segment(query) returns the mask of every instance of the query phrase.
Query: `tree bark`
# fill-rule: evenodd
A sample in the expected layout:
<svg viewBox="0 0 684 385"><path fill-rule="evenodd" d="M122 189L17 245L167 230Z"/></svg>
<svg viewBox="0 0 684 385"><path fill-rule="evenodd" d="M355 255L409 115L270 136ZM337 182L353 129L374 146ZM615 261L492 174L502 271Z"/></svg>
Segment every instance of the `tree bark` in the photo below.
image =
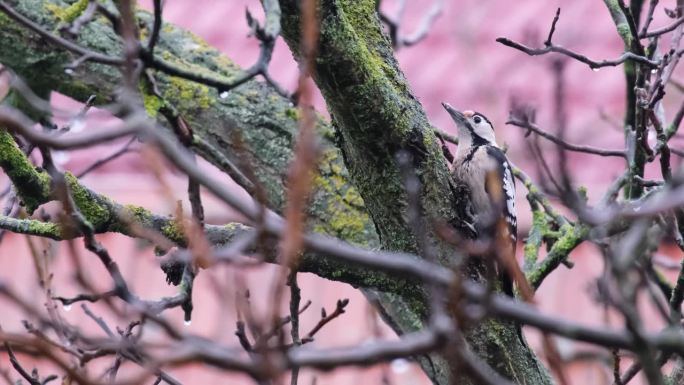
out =
<svg viewBox="0 0 684 385"><path fill-rule="evenodd" d="M383 30L377 12L377 2L372 0L322 0L319 4L320 34L313 75L324 97L339 139L337 143L342 152L353 182L358 189L376 226L383 249L422 254L408 221L407 200L396 156L402 151L409 154L422 187L420 206L423 214L421 226L428 229L428 244L433 247L440 261L448 266L459 256L452 246L435 235L434 223L458 223L461 219L464 196L458 186L454 185L441 151L422 106L413 95L407 82L396 61L390 40ZM520 383L546 383L550 381L547 373L510 323L491 320L481 325L472 326L466 332L467 339L474 351L501 374ZM293 53L298 56L301 35L299 1L281 0L283 34ZM461 384L471 382L461 371L457 371L452 381ZM399 323L394 326L398 333L410 331L415 325ZM446 381L442 370L432 379L439 383ZM393 312L397 308L386 308L391 319L399 319ZM413 307L424 318L427 311ZM473 270L482 270L484 266L474 266Z"/></svg>

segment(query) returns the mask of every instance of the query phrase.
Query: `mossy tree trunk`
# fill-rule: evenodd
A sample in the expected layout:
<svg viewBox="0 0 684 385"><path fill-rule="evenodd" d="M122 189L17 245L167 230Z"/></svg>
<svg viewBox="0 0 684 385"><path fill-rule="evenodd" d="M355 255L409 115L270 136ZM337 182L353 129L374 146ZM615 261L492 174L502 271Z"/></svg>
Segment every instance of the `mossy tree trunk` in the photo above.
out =
<svg viewBox="0 0 684 385"><path fill-rule="evenodd" d="M318 130L323 139L324 150L309 215L313 229L365 246L420 253L407 221L405 194L395 157L400 149L410 153L423 187L421 201L426 229L435 221L458 220L458 208L463 198L451 183L447 168L422 107L413 96L403 75L399 70L388 39L382 32L373 1L324 1L320 2L321 36L314 77L325 97L335 128L323 121L318 121ZM226 172L225 158L239 165L240 157L247 156L267 194L269 205L277 211L284 207L284 183L297 129L297 112L289 102L264 83L251 81L230 92L227 98L219 98L217 90L157 72L153 74L162 98L152 95L145 84L141 84L142 99L149 114L166 124L159 111L168 102L192 127L195 137L192 150ZM50 44L0 13L0 63L15 71L41 93L56 91L83 102L91 95L97 95L97 104L108 104L121 81L121 73L114 67L87 62L68 75L63 68L77 57ZM391 324L400 334L421 328L428 311L422 294L408 296L404 282L387 282L385 278L331 263L325 259L307 258L303 268L326 278L342 281L367 290L367 294L377 298ZM519 339L514 325L496 320L490 320L467 330L467 337L472 349L496 370L519 383L546 384L550 382L548 375L529 348ZM184 68L213 74L229 79L239 75L239 68L196 36L165 23L155 53L167 61ZM14 0L9 3L24 15L53 31L73 15L74 3L57 0ZM119 56L122 45L105 18L97 18L82 28L78 43L93 50ZM284 34L296 57L298 49L299 23L296 1L282 1ZM451 365L434 357L420 360L426 372L436 384L447 384ZM442 263L449 263L457 251L430 232L428 236ZM138 12L144 36L151 29L152 19L148 13ZM456 378L454 383L469 384L468 378ZM385 292L371 291L381 287Z"/></svg>
<svg viewBox="0 0 684 385"><path fill-rule="evenodd" d="M422 186L421 205L423 216L421 225L428 229L429 244L434 247L441 263L450 264L458 251L435 234L434 223L458 222L464 197L453 183L441 151L422 106L413 95L406 80L397 63L389 38L383 31L377 12L377 2L373 0L321 0L319 4L320 34L313 75L322 92L333 121L340 148L354 185L358 188L376 227L383 249L421 254L408 222L407 199L396 154L403 151L411 155L414 168ZM534 355L516 333L515 326L504 322L490 321L467 330L467 337L473 350L490 365L505 376L521 383L549 383L549 377ZM299 0L281 0L283 33L292 51L298 56L301 35ZM424 302L421 307L387 308L388 313L412 311L425 318ZM398 333L412 331L416 324L395 324ZM469 379L457 373L456 384L470 383ZM476 265L475 270L485 269Z"/></svg>

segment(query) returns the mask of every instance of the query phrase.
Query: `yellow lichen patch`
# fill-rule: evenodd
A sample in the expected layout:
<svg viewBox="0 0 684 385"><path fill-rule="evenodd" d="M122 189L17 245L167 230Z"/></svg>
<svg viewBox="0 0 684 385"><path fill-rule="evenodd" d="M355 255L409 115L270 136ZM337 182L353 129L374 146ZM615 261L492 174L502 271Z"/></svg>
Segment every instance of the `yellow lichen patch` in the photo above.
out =
<svg viewBox="0 0 684 385"><path fill-rule="evenodd" d="M175 221L169 221L166 225L161 228L162 234L169 239L175 242L184 242L185 238L183 229L181 225Z"/></svg>
<svg viewBox="0 0 684 385"><path fill-rule="evenodd" d="M161 31L164 33L169 33L176 32L176 28L171 24L165 23L163 23Z"/></svg>
<svg viewBox="0 0 684 385"><path fill-rule="evenodd" d="M194 48L194 52L210 56L211 61L213 61L216 66L220 68L228 69L231 71L235 71L241 69L233 61L226 56L221 54L216 48L212 46L206 41L202 38L195 34L189 33L189 36L193 42L198 46Z"/></svg>
<svg viewBox="0 0 684 385"><path fill-rule="evenodd" d="M198 51L200 54L209 55L209 62L214 62L216 69L214 70L204 65L196 64L190 61L192 57L187 58L187 60L176 56L171 51L161 51L160 56L166 61L174 65L195 73L203 75L207 77L211 77L229 82L237 76L241 75L242 70L229 59L223 55L218 54L214 51L209 51L208 49L205 51Z"/></svg>
<svg viewBox="0 0 684 385"><path fill-rule="evenodd" d="M150 35L151 31L147 28L147 25L143 24L139 29L139 39L142 41L144 41L148 39Z"/></svg>
<svg viewBox="0 0 684 385"><path fill-rule="evenodd" d="M153 218L153 213L147 209L143 207L135 205L129 204L124 206L122 214L130 217L130 218L138 223L146 226L151 224L152 216Z"/></svg>
<svg viewBox="0 0 684 385"><path fill-rule="evenodd" d="M359 206L363 206L364 202L359 193L355 189L351 188L347 189L347 190L342 197L343 200L348 203L352 205Z"/></svg>
<svg viewBox="0 0 684 385"><path fill-rule="evenodd" d="M202 38L192 33L188 34L190 38L199 48L199 50L216 52L216 49L214 48L210 45Z"/></svg>
<svg viewBox="0 0 684 385"><path fill-rule="evenodd" d="M228 223L223 226L225 230L231 232L235 232L239 230L241 230L245 228L245 226L240 223L232 222L230 223Z"/></svg>
<svg viewBox="0 0 684 385"><path fill-rule="evenodd" d="M363 201L358 192L352 187L348 183L342 176L334 174L333 175L323 176L317 175L314 179L314 183L315 189L324 192L327 200L326 209L326 216L328 219L325 224L315 226L316 231L338 236L351 241L356 241L364 239L363 235L370 219L366 213L357 208L363 206Z"/></svg>
<svg viewBox="0 0 684 385"><path fill-rule="evenodd" d="M339 209L332 212L328 222L334 233L334 235L341 236L346 239L360 239L360 236L364 231L369 219L368 215L360 211L345 209Z"/></svg>
<svg viewBox="0 0 684 385"><path fill-rule="evenodd" d="M195 108L207 109L213 104L214 100L211 95L209 87L183 79L174 77L170 77L169 80L170 88L166 89L163 96L168 100L171 100L176 102L180 108L197 107Z"/></svg>
<svg viewBox="0 0 684 385"><path fill-rule="evenodd" d="M289 118L293 120L298 121L300 118L300 111L296 108L289 108L285 111L285 115Z"/></svg>
<svg viewBox="0 0 684 385"><path fill-rule="evenodd" d="M54 4L50 3L45 4L45 8L52 13L63 23L71 23L83 13L87 7L89 0L78 0L71 5L67 7L61 7Z"/></svg>
<svg viewBox="0 0 684 385"><path fill-rule="evenodd" d="M157 115L160 109L163 105L163 101L155 95L149 94L147 93L143 93L143 101L144 107L147 113L150 117L155 118Z"/></svg>

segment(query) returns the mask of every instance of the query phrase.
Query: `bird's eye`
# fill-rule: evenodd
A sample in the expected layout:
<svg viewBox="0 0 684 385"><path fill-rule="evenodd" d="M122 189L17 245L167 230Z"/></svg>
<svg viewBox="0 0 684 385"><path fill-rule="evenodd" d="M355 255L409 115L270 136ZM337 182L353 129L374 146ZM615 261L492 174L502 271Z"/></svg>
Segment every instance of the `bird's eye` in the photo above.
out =
<svg viewBox="0 0 684 385"><path fill-rule="evenodd" d="M481 123L482 119L478 116L475 116L474 119L473 119L476 124L477 124Z"/></svg>

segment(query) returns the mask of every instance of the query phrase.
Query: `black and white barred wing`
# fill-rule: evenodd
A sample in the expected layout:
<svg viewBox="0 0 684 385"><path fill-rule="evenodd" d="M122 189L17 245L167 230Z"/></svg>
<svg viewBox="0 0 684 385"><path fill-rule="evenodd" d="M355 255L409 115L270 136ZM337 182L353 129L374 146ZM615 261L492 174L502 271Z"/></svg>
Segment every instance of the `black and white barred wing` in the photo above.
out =
<svg viewBox="0 0 684 385"><path fill-rule="evenodd" d="M495 206L499 207L503 217L506 222L510 237L514 243L517 239L517 220L515 206L515 185L510 164L505 155L498 147L488 146L487 152L493 161L494 159L493 178L487 177L485 181L485 189L489 195L495 202Z"/></svg>

